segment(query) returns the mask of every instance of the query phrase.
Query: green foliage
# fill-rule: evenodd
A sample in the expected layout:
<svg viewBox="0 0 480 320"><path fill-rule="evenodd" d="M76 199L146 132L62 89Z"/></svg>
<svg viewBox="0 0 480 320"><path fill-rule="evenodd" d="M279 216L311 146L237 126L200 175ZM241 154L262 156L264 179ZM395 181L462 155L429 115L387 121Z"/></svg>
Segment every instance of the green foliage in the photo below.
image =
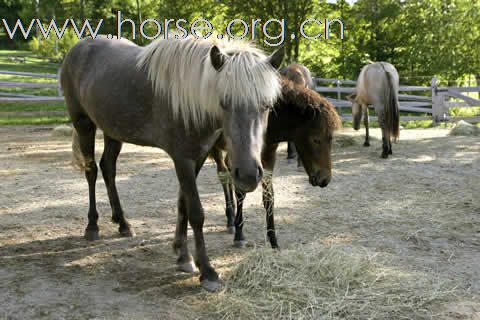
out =
<svg viewBox="0 0 480 320"><path fill-rule="evenodd" d="M55 33L51 33L47 39L44 39L42 36L34 38L29 42L29 49L35 54L40 57L49 58L56 61L62 61L65 56L70 49L78 41L78 37L72 29L67 29L63 37L59 38Z"/></svg>
<svg viewBox="0 0 480 320"><path fill-rule="evenodd" d="M480 6L480 1L462 0L435 0L429 1L407 0L359 0L354 2L345 0L276 0L266 2L262 0L241 1L231 0L166 0L162 1L148 0L42 0L38 2L29 0L0 0L0 16L11 24L19 18L26 22L35 17L42 19L47 25L54 16L59 21L74 17L78 23L88 17L94 24L103 18L102 34L116 33L116 12L121 9L124 19L135 20L137 37L141 22L151 17L161 21L166 18L175 19L183 18L190 22L199 17L209 19L220 33L224 33L227 22L239 17L246 21L253 19L286 19L285 42L288 63L295 61L306 64L316 75L331 78L356 78L362 66L370 60L375 61L384 60L392 63L398 68L403 84L428 85L435 74L443 85L461 83L468 77L475 77L480 85ZM337 28L330 39L309 40L302 37L299 32L300 23L309 17L321 20L338 18L342 20L345 28L345 40L340 40ZM30 46L39 54L60 60L75 39L70 38L70 30L66 41L59 41L58 52L54 35L47 41L31 40ZM20 36L13 42L0 31L0 47L17 46L24 41ZM261 32L262 22L257 29L256 42L269 51L274 49L263 44L264 37ZM132 34L129 24L124 24L123 36L131 38ZM323 28L312 24L307 27L307 32L315 33ZM271 34L279 33L281 27L272 25ZM154 27L151 23L146 30L149 35L155 33ZM140 38L134 40L140 44L147 44L149 40ZM290 39L293 33L296 39Z"/></svg>
<svg viewBox="0 0 480 320"><path fill-rule="evenodd" d="M451 116L460 117L470 117L479 116L480 114L480 107L470 107L466 108L458 107L452 107L454 108L449 108L449 113Z"/></svg>

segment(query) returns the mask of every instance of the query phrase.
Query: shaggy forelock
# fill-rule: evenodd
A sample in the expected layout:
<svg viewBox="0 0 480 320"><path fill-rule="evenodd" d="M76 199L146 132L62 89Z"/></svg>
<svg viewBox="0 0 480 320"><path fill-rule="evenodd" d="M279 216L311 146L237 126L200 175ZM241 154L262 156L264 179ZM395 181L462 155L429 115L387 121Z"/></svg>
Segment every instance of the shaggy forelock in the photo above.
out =
<svg viewBox="0 0 480 320"><path fill-rule="evenodd" d="M306 120L316 121L315 126L321 129L326 134L333 134L333 132L341 127L341 120L333 104L318 93L312 90L285 78L282 78L282 99L276 104L276 108L293 108L305 115L310 114L316 117Z"/></svg>

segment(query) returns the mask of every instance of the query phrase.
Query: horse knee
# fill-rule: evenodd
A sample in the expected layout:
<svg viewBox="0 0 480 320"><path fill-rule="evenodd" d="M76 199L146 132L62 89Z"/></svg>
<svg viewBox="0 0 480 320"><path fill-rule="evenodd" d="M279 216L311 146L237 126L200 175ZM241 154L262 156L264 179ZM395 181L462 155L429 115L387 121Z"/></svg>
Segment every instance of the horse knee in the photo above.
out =
<svg viewBox="0 0 480 320"><path fill-rule="evenodd" d="M92 159L86 159L85 164L85 171L87 175L95 175L95 178L98 172L98 168L94 160Z"/></svg>
<svg viewBox="0 0 480 320"><path fill-rule="evenodd" d="M194 210L196 211L190 212L188 214L188 220L193 229L198 228L202 228L204 224L204 215L203 210Z"/></svg>

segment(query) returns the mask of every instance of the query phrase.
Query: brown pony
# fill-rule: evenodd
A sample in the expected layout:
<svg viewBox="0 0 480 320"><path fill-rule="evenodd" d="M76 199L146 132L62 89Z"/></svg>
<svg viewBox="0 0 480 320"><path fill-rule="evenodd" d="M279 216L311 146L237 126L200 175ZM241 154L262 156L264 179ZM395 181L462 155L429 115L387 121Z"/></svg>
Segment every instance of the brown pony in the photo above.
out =
<svg viewBox="0 0 480 320"><path fill-rule="evenodd" d="M262 164L265 170L265 176L262 182L263 192L263 204L266 210L267 234L272 247L278 248L274 224L274 194L272 180L272 175L275 164L277 148L280 142L291 141L297 146L298 154L309 177L309 181L312 186L326 187L331 179L331 148L333 132L341 126L341 121L333 105L325 98L316 92L295 83L287 79L282 79L282 98L278 100L269 116L264 146L261 155ZM234 244L240 247L245 246L246 241L242 230L243 226L242 206L246 193L240 190L234 190L229 173L229 160L223 156L222 150L226 147L222 136L211 150L209 156L214 159L217 165L217 172L225 193L226 206L227 226L229 233L235 233Z"/></svg>
<svg viewBox="0 0 480 320"><path fill-rule="evenodd" d="M315 90L315 86L309 69L303 65L296 63L294 63L280 69L279 72L282 76L292 81L297 84L313 90ZM288 140L287 155L287 159L289 162L297 157L297 167L301 167L301 162L297 155L296 149L294 143Z"/></svg>

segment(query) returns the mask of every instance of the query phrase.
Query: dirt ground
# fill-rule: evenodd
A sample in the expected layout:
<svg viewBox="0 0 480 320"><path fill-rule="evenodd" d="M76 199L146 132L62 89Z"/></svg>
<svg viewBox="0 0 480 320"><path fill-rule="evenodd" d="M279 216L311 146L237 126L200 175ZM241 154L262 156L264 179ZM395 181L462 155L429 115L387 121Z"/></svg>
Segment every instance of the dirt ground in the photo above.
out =
<svg viewBox="0 0 480 320"><path fill-rule="evenodd" d="M197 274L185 275L175 271L175 256L171 248L176 218L176 198L178 186L171 160L162 150L125 144L118 166L117 183L123 206L136 234L133 238L119 238L115 225L110 222L111 215L105 188L100 174L97 186L97 194L101 240L89 243L82 238L87 218L87 185L83 174L70 166L71 154L70 137L54 137L49 127L0 127L0 319L177 319L192 318L187 309L189 298L201 293ZM282 248L319 239L325 242L346 243L389 255L403 268L438 274L439 278L451 280L457 287L461 300L450 306L452 319L480 319L480 138L449 136L446 129L402 130L400 141L393 146L394 156L387 160L380 159L379 129L370 130L375 138L370 149L362 146L363 133L345 129L340 134L356 137L352 146L334 145L333 180L326 189L311 187L305 174L285 161L285 144L281 147L274 176L276 203L276 221L279 243ZM233 248L233 237L225 232L224 203L222 189L216 178L214 163L208 162L199 176L198 184L206 214L205 229L207 248L213 264L222 276L251 248L267 246L264 234L265 223L258 190L248 196L245 205L246 225L244 229L249 242L247 249ZM97 140L98 160L103 144L100 135ZM199 313L196 318L208 319L211 315Z"/></svg>

